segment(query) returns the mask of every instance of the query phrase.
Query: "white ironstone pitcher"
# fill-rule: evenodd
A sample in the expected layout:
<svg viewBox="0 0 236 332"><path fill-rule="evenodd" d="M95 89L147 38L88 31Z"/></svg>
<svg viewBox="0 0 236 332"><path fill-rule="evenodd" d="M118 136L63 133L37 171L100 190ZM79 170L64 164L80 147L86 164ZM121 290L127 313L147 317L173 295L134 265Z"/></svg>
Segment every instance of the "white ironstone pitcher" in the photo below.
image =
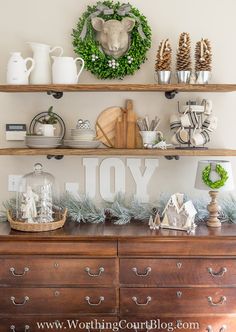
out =
<svg viewBox="0 0 236 332"><path fill-rule="evenodd" d="M56 84L74 84L78 83L78 80L83 70L84 66L84 61L82 58L78 58L74 59L71 57L58 57L52 56L52 57L54 61L52 68L53 83ZM82 62L81 63L81 67L78 73L76 63L78 61Z"/></svg>
<svg viewBox="0 0 236 332"><path fill-rule="evenodd" d="M23 59L20 52L12 52L9 60L7 66L7 84L15 84L20 85L29 84L29 76L34 67L35 63L35 61L31 58L29 58ZM28 70L27 67L27 62L31 62L32 63L30 68Z"/></svg>
<svg viewBox="0 0 236 332"><path fill-rule="evenodd" d="M33 52L33 57L35 61L35 67L30 76L30 83L33 84L51 84L52 80L51 75L51 63L50 54L55 51L58 50L60 51L59 56L62 56L63 52L63 48L59 46L58 46L51 48L51 46L44 44L43 44L32 42L27 43L29 44Z"/></svg>

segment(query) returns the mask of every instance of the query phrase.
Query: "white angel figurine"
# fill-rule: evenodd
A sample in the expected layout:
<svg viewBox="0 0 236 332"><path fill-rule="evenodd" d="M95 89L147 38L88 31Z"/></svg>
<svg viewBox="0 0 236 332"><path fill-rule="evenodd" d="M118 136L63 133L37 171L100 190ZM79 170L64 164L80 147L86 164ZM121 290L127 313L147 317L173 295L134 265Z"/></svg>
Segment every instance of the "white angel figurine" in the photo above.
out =
<svg viewBox="0 0 236 332"><path fill-rule="evenodd" d="M33 192L31 187L29 186L27 186L27 190L26 191L23 195L24 199L24 201L21 206L21 210L23 214L22 217L22 218L27 220L28 223L34 223L34 218L38 217L37 216L36 202L37 202L39 198L38 195Z"/></svg>

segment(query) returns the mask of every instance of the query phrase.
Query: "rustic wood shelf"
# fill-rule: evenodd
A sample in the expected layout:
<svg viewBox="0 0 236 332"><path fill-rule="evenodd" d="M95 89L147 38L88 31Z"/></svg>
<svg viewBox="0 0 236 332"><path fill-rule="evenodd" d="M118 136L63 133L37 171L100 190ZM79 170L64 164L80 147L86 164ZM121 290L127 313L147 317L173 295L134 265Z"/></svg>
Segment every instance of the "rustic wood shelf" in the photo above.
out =
<svg viewBox="0 0 236 332"><path fill-rule="evenodd" d="M0 92L16 93L29 92L97 92L118 92L122 91L145 92L169 92L173 91L178 92L232 92L236 91L236 84L212 84L202 85L180 84L168 84L164 85L154 84L122 84L82 84L60 85L0 85Z"/></svg>
<svg viewBox="0 0 236 332"><path fill-rule="evenodd" d="M158 150L156 149L106 149L71 149L67 148L55 149L41 149L19 148L2 148L0 151L0 155L4 156L8 155L27 156L48 155L57 156L115 156L150 156L157 157L162 156L166 157L171 156L190 156L194 157L201 156L206 157L211 156L216 157L225 156L230 157L236 156L236 150L228 149L208 149L204 150L196 149L191 150L179 149Z"/></svg>

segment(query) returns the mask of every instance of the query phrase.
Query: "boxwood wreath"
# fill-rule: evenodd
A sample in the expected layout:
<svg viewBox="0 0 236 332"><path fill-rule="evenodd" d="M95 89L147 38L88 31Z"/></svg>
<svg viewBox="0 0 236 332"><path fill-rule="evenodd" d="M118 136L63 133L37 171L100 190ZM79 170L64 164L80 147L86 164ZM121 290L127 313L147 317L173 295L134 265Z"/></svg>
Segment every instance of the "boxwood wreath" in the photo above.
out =
<svg viewBox="0 0 236 332"><path fill-rule="evenodd" d="M210 180L210 174L212 170L211 169L211 165L209 165L203 169L202 174L202 179L205 184L212 189L218 189L224 186L226 182L228 179L228 174L226 170L219 164L217 164L215 169L216 173L220 176L220 179L214 182Z"/></svg>
<svg viewBox="0 0 236 332"><path fill-rule="evenodd" d="M140 68L141 64L145 62L147 52L151 46L151 29L148 24L146 17L139 12L139 10L129 4L122 4L119 2L106 1L97 3L93 6L88 6L87 11L83 13L77 25L76 29L73 30L73 44L75 53L82 57L85 62L85 68L101 79L121 79L128 75L132 75ZM126 54L116 60L111 56L107 55L102 51L98 41L96 39L96 34L92 26L91 21L92 17L99 17L104 19L105 21L113 19L121 21L125 17L130 17L135 19L135 26L130 34L131 38L130 46Z"/></svg>

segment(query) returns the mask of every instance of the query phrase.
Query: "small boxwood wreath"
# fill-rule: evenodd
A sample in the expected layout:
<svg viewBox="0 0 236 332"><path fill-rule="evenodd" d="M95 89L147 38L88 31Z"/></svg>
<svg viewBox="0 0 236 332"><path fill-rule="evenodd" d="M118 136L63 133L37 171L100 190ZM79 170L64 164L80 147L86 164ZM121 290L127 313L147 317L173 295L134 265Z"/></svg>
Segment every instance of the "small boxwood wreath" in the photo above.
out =
<svg viewBox="0 0 236 332"><path fill-rule="evenodd" d="M85 68L101 79L121 79L128 75L132 75L140 68L141 64L145 62L146 58L146 54L151 45L151 29L148 24L145 16L141 14L138 10L129 4L122 4L118 2L108 1L100 2L93 6L88 6L87 11L83 13L77 25L76 29L73 30L73 44L75 53L82 57L85 62ZM135 18L136 23L131 33L131 44L127 53L118 59L114 59L114 58L105 54L101 49L99 43L96 39L96 35L91 23L91 18L95 16L103 18L105 20L115 19L120 21L125 17L130 17Z"/></svg>
<svg viewBox="0 0 236 332"><path fill-rule="evenodd" d="M219 164L217 164L215 170L220 177L220 179L214 182L210 180L210 174L212 170L211 169L211 165L206 166L202 172L202 179L205 184L212 189L218 189L224 186L226 182L228 179L228 174L226 170Z"/></svg>

